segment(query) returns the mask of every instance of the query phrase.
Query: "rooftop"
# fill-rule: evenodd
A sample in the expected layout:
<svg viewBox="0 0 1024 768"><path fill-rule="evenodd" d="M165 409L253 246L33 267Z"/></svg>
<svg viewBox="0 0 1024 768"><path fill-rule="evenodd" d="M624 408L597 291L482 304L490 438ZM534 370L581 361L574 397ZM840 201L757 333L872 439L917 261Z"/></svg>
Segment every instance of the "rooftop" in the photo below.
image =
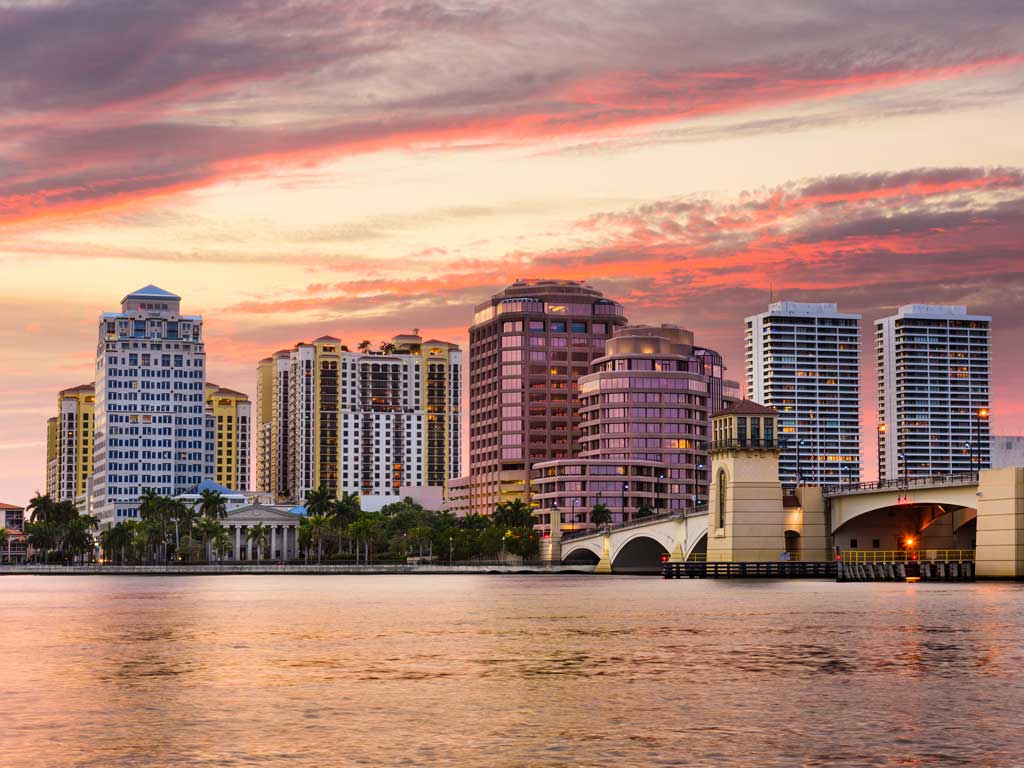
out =
<svg viewBox="0 0 1024 768"><path fill-rule="evenodd" d="M776 415L776 409L748 400L739 400L720 411L714 414L715 417L734 414L741 415Z"/></svg>
<svg viewBox="0 0 1024 768"><path fill-rule="evenodd" d="M150 284L127 295L122 299L122 303L130 299L154 299L174 301L180 301L181 297L167 291L154 285Z"/></svg>

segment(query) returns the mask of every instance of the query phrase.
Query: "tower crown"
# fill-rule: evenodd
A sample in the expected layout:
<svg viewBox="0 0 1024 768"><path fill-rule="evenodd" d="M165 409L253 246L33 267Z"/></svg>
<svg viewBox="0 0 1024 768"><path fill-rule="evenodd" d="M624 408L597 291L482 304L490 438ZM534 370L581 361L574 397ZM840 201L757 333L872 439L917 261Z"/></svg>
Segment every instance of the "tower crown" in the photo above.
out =
<svg viewBox="0 0 1024 768"><path fill-rule="evenodd" d="M712 455L728 451L759 451L768 450L778 452L779 446L777 431L776 409L747 400L740 400L712 416L713 441L711 451Z"/></svg>

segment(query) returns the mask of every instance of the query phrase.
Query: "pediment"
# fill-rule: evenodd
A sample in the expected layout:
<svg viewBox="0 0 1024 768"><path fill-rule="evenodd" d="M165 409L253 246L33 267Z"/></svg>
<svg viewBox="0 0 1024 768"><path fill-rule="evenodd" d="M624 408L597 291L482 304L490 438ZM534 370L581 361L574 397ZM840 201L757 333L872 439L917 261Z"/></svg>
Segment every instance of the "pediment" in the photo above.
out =
<svg viewBox="0 0 1024 768"><path fill-rule="evenodd" d="M228 512L222 522L230 524L266 523L298 525L299 517L288 512L257 504L239 508Z"/></svg>

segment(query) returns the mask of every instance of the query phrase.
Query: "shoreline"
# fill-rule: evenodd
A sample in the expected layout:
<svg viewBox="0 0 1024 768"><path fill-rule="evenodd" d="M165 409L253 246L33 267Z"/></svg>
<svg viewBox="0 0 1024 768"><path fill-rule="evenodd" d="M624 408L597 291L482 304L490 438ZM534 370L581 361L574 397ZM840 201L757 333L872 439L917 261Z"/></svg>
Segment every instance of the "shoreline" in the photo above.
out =
<svg viewBox="0 0 1024 768"><path fill-rule="evenodd" d="M328 565L276 564L254 565L225 564L221 565L84 565L65 566L61 565L0 565L0 576L14 575L69 576L77 575L108 576L139 575L160 576L257 575L350 575L395 574L445 575L462 574L593 574L595 565L420 565L388 564L372 565Z"/></svg>

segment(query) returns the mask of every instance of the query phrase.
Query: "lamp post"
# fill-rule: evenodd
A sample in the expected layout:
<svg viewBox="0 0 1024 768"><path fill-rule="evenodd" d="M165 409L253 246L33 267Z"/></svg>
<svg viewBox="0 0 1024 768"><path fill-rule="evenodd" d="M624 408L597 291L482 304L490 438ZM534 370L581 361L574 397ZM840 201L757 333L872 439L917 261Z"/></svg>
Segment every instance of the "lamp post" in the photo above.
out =
<svg viewBox="0 0 1024 768"><path fill-rule="evenodd" d="M553 535L554 531L555 521L558 516L558 503L557 499L552 501L553 514L550 515L549 522L549 535ZM561 521L559 518L558 523L560 529L561 526Z"/></svg>
<svg viewBox="0 0 1024 768"><path fill-rule="evenodd" d="M974 468L974 462L973 443L970 441L964 441L964 449L969 452L970 462L970 467L969 471L973 474Z"/></svg>
<svg viewBox="0 0 1024 768"><path fill-rule="evenodd" d="M576 525L579 521L579 516L578 509L580 501L580 497L574 497L572 502L573 510L573 519L572 521L573 525L572 530L575 531L576 529Z"/></svg>
<svg viewBox="0 0 1024 768"><path fill-rule="evenodd" d="M902 473L903 481L905 488L908 484L908 469L906 456L902 451L898 455L899 460L902 464Z"/></svg>
<svg viewBox="0 0 1024 768"><path fill-rule="evenodd" d="M626 495L629 490L629 483L624 481L622 489L622 522L626 522Z"/></svg>
<svg viewBox="0 0 1024 768"><path fill-rule="evenodd" d="M802 485L802 475L801 458L802 448L807 442L802 439L797 442L797 450L796 454L797 464L797 484L798 486Z"/></svg>
<svg viewBox="0 0 1024 768"><path fill-rule="evenodd" d="M663 486L664 482L664 473L659 473L658 480L658 484L655 490L655 508L660 510L660 502L661 490Z"/></svg>
<svg viewBox="0 0 1024 768"><path fill-rule="evenodd" d="M989 418L989 408L981 408L977 411L976 428L976 437L975 441L977 458L977 471L979 474L983 464L981 445L981 421Z"/></svg>
<svg viewBox="0 0 1024 768"><path fill-rule="evenodd" d="M699 463L697 467L698 473L698 480L703 481L704 479L705 463ZM698 495L696 492L694 495L694 503L693 505L695 511L697 506L698 500ZM698 484L695 488L700 486Z"/></svg>
<svg viewBox="0 0 1024 768"><path fill-rule="evenodd" d="M877 438L876 447L877 455L878 481L880 485L883 478L883 468L882 449L887 429L887 425L883 422L878 425L877 432Z"/></svg>

